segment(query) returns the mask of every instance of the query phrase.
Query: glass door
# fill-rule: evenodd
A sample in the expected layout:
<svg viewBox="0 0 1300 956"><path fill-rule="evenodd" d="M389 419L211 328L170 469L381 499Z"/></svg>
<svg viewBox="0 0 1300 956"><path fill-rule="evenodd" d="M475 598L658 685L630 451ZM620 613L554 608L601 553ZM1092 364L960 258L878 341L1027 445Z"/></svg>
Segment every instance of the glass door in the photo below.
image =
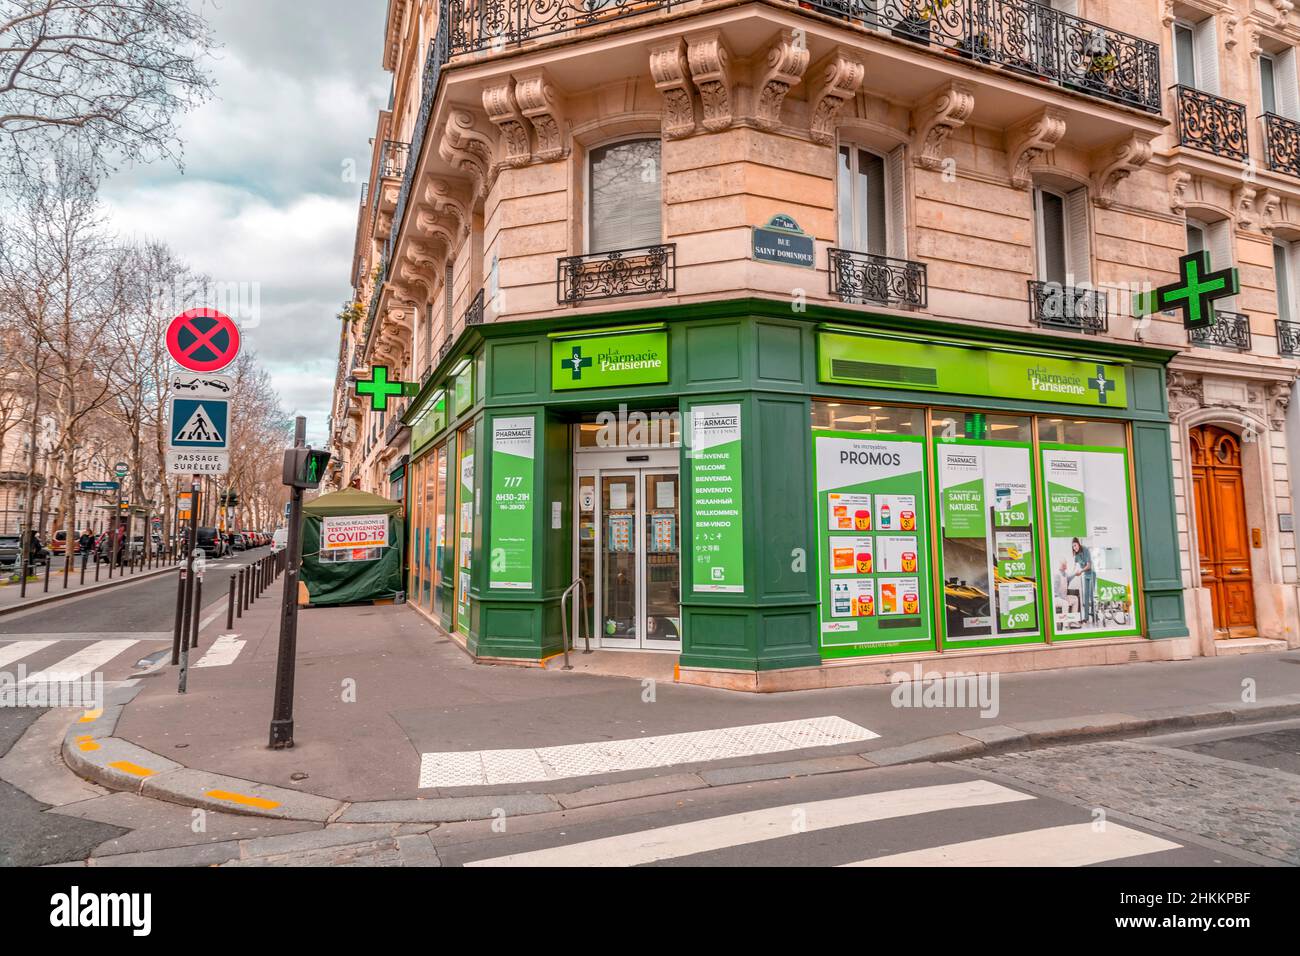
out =
<svg viewBox="0 0 1300 956"><path fill-rule="evenodd" d="M680 563L679 477L677 469L658 471L642 470L644 569L642 574L644 619L642 646L648 649L680 650L681 568Z"/></svg>
<svg viewBox="0 0 1300 956"><path fill-rule="evenodd" d="M635 468L615 473L605 473L600 476L600 499L601 517L599 611L602 646L640 647L641 630L639 584L641 565L639 496L640 474Z"/></svg>

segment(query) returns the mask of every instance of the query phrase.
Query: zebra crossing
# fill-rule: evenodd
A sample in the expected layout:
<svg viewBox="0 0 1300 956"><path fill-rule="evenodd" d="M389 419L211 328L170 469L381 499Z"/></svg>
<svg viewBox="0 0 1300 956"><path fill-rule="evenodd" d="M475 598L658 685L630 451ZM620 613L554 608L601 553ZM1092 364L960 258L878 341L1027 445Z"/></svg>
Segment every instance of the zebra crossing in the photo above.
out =
<svg viewBox="0 0 1300 956"><path fill-rule="evenodd" d="M106 680L114 681L130 677L137 661L143 654L173 640L168 632L100 632L96 633L64 633L0 634L0 669L22 685L73 683L102 673Z"/></svg>
<svg viewBox="0 0 1300 956"><path fill-rule="evenodd" d="M681 862L703 865L735 865L762 859L783 864L797 848L816 864L844 867L963 866L1075 867L1129 861L1152 854L1183 849L1181 844L1119 823L1090 821L1084 812L983 778L950 783L916 786L752 809L517 852L460 861L467 867L624 867ZM892 852L889 843L904 840L918 844L914 849ZM988 815L1002 805L1016 805L1011 817ZM871 825L887 825L891 840L881 841ZM1042 825L1065 814L1084 821ZM945 842L936 834L957 833L962 838ZM977 834L1009 825L1012 832Z"/></svg>

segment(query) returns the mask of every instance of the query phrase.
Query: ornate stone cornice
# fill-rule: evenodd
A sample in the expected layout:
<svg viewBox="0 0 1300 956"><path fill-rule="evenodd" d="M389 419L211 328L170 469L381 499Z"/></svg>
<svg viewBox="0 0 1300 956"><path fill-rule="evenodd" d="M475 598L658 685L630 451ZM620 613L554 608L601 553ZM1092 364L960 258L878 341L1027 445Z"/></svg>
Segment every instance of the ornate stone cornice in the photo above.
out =
<svg viewBox="0 0 1300 956"><path fill-rule="evenodd" d="M944 145L953 131L963 126L972 113L974 106L974 89L965 83L953 82L930 96L913 114L914 133L912 147L915 165L935 171L941 167L943 160L941 153Z"/></svg>
<svg viewBox="0 0 1300 956"><path fill-rule="evenodd" d="M687 56L693 82L699 92L702 109L702 125L707 131L715 132L727 129L732 123L734 116L734 97L730 55L720 30L709 30L687 36Z"/></svg>
<svg viewBox="0 0 1300 956"><path fill-rule="evenodd" d="M562 95L544 69L539 68L516 75L514 94L520 111L532 124L536 137L536 158L542 162L551 162L563 158L568 152L565 136L565 116Z"/></svg>
<svg viewBox="0 0 1300 956"><path fill-rule="evenodd" d="M810 75L810 136L814 141L828 146L834 143L838 116L844 104L854 97L865 79L865 64L860 53L847 47L839 46L812 69Z"/></svg>
<svg viewBox="0 0 1300 956"><path fill-rule="evenodd" d="M684 40L679 37L653 46L650 51L650 70L657 90L661 93L664 102L663 135L668 139L678 139L691 135L696 127L693 91Z"/></svg>
<svg viewBox="0 0 1300 956"><path fill-rule="evenodd" d="M1153 150L1152 143L1154 136L1143 132L1135 132L1112 148L1108 158L1093 176L1093 197L1095 204L1103 208L1110 208L1114 201L1115 191L1119 183L1128 178L1131 173L1144 165L1150 160Z"/></svg>
<svg viewBox="0 0 1300 956"><path fill-rule="evenodd" d="M801 81L810 61L810 55L803 32L787 29L778 34L769 49L754 86L756 91L755 122L761 127L768 129L776 128L780 123L781 107L790 88Z"/></svg>
<svg viewBox="0 0 1300 956"><path fill-rule="evenodd" d="M1052 152L1063 137L1066 129L1066 117L1064 111L1054 107L1047 107L1043 111L1011 128L1006 135L1008 163L1012 185L1020 189L1028 189L1032 185L1031 166Z"/></svg>

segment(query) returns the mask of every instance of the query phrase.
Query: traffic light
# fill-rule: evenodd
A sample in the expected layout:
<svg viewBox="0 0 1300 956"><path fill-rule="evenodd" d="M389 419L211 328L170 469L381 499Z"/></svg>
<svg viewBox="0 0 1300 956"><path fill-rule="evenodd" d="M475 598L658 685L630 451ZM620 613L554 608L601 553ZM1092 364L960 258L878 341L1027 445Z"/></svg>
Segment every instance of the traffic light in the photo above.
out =
<svg viewBox="0 0 1300 956"><path fill-rule="evenodd" d="M324 476L325 470L331 456L329 452L314 450L309 447L289 449L285 451L282 482L287 486L306 489L318 488Z"/></svg>

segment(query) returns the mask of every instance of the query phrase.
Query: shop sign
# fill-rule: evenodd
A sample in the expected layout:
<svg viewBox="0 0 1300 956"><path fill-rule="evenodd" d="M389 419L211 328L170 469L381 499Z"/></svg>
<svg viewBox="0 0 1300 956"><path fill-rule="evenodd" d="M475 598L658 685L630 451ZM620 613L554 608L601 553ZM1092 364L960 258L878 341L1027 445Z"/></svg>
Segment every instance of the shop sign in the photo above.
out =
<svg viewBox="0 0 1300 956"><path fill-rule="evenodd" d="M890 652L934 649L924 462L924 446L920 437L876 435L816 430L813 435L820 579L818 583L822 658L848 657Z"/></svg>
<svg viewBox="0 0 1300 956"><path fill-rule="evenodd" d="M492 425L491 480L492 497L489 585L493 589L532 589L535 437L536 425L535 415L495 418Z"/></svg>
<svg viewBox="0 0 1300 956"><path fill-rule="evenodd" d="M387 547L388 515L366 515L364 516L322 517L321 547L323 551L344 550Z"/></svg>
<svg viewBox="0 0 1300 956"><path fill-rule="evenodd" d="M668 334L665 329L605 335L594 335L553 340L551 346L552 387L556 391L663 383L668 382Z"/></svg>
<svg viewBox="0 0 1300 956"><path fill-rule="evenodd" d="M691 407L688 458L690 463L693 564L693 590L698 593L742 593L744 589L744 538L741 433L741 406L737 403L697 406Z"/></svg>
<svg viewBox="0 0 1300 956"><path fill-rule="evenodd" d="M1127 408L1125 368L1113 363L1020 352L951 345L922 341L823 331L819 335L819 378L821 382L984 396L1081 405L1120 410Z"/></svg>
<svg viewBox="0 0 1300 956"><path fill-rule="evenodd" d="M771 218L766 225L752 227L752 257L758 261L811 268L815 268L815 245L813 237L804 232L793 218L787 215L779 214Z"/></svg>

